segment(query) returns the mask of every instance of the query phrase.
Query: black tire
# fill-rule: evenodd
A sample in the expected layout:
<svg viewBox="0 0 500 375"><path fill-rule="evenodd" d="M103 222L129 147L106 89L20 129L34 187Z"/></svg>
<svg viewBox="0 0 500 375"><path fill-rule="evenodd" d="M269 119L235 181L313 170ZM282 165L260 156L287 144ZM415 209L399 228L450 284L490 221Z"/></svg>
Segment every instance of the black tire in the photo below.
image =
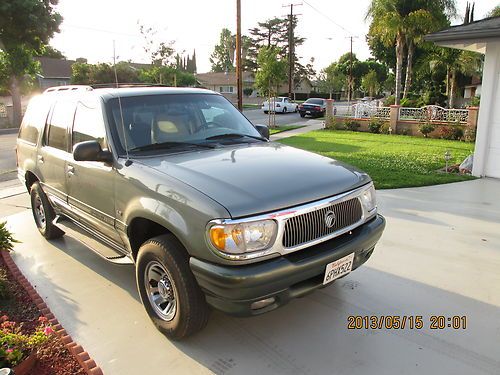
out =
<svg viewBox="0 0 500 375"><path fill-rule="evenodd" d="M180 242L171 233L153 238L145 242L139 249L136 266L136 279L140 296L147 313L159 331L172 340L180 340L193 334L204 328L207 323L210 312L203 293L189 267L189 256ZM146 274L149 270L159 265L163 266L167 274L159 278L163 285L163 292L168 291L168 296L173 296L176 307L172 317L160 316L161 312L156 311L164 308L161 304L154 306L155 302L150 300L150 295L162 297L159 286L160 282L156 282L156 288L153 280ZM146 283L157 289L156 293L147 290ZM169 288L165 288L164 277L166 277ZM168 298L166 304L165 310L168 308Z"/></svg>
<svg viewBox="0 0 500 375"><path fill-rule="evenodd" d="M264 111L265 114L268 114L270 112L268 111Z"/></svg>
<svg viewBox="0 0 500 375"><path fill-rule="evenodd" d="M284 107L282 113L285 114L287 113L287 109L288 108Z"/></svg>
<svg viewBox="0 0 500 375"><path fill-rule="evenodd" d="M305 117L305 113L300 113L300 117L303 118Z"/></svg>
<svg viewBox="0 0 500 375"><path fill-rule="evenodd" d="M58 228L52 223L56 215L47 197L43 191L39 182L35 182L31 187L30 191L32 212L35 222L40 233L48 240L59 238L63 236L64 232Z"/></svg>

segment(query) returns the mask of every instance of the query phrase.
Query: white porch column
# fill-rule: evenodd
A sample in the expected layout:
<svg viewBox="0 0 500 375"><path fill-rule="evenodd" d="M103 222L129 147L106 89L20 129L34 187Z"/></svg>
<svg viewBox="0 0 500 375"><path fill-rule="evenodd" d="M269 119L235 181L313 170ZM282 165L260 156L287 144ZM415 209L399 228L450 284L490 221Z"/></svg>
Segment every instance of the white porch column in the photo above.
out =
<svg viewBox="0 0 500 375"><path fill-rule="evenodd" d="M493 133L493 127L500 129L500 86L499 82L500 78L500 42L488 42L486 46L485 60L484 64L483 73L481 95L481 102L479 112L476 139L473 170L472 174L478 177L482 177L486 175L488 162L488 155L490 154L491 140Z"/></svg>

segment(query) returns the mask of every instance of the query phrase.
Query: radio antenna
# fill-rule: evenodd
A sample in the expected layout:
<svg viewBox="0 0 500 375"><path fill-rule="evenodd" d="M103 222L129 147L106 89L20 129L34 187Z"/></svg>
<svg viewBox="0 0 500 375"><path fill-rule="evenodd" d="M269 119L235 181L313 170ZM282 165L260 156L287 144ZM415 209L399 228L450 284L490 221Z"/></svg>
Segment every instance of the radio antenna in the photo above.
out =
<svg viewBox="0 0 500 375"><path fill-rule="evenodd" d="M125 149L126 155L126 159L125 166L129 166L131 163L129 156L129 152L127 138L125 130L124 118L120 94L118 92L118 101L121 120L121 124L123 135ZM116 66L116 57L115 40L113 40L113 66L115 78L116 87L118 90L119 86L119 85Z"/></svg>

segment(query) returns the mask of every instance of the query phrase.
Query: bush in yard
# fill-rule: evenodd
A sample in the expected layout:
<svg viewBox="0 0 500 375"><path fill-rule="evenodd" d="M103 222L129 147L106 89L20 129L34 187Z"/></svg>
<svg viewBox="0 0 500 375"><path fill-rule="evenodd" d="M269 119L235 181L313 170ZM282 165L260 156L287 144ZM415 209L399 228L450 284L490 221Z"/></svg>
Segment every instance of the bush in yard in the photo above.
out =
<svg viewBox="0 0 500 375"><path fill-rule="evenodd" d="M379 132L382 134L390 134L389 130L390 126L391 125L387 122L383 122L385 123L382 123L381 128L380 126Z"/></svg>
<svg viewBox="0 0 500 375"><path fill-rule="evenodd" d="M8 289L8 282L7 275L6 271L2 268L0 268L0 300L5 300L9 298L10 296Z"/></svg>
<svg viewBox="0 0 500 375"><path fill-rule="evenodd" d="M368 126L370 132L372 133L379 134L380 132L380 130L383 124L383 122L378 119L371 119L371 120Z"/></svg>
<svg viewBox="0 0 500 375"><path fill-rule="evenodd" d="M39 324L36 330L31 334L26 334L22 333L20 324L10 321L8 317L4 315L0 317L0 367L5 367L12 368L20 363L33 352L49 341L54 337L54 331L48 323L47 319L43 317L39 317Z"/></svg>
<svg viewBox="0 0 500 375"><path fill-rule="evenodd" d="M6 222L0 222L0 251L5 250L9 251L13 249L13 243L19 242L18 241L14 239L11 233L7 230L6 226Z"/></svg>
<svg viewBox="0 0 500 375"><path fill-rule="evenodd" d="M246 96L250 96L253 92L254 91L253 88L248 87L243 89L243 94Z"/></svg>
<svg viewBox="0 0 500 375"><path fill-rule="evenodd" d="M419 131L423 134L425 138L427 138L429 134L435 130L435 126L432 124L428 123L424 123L420 125L419 126Z"/></svg>
<svg viewBox="0 0 500 375"><path fill-rule="evenodd" d="M388 107L389 106L394 105L395 101L395 97L394 95L390 95L392 96L388 96L383 102L384 106Z"/></svg>
<svg viewBox="0 0 500 375"><path fill-rule="evenodd" d="M359 129L360 125L360 124L355 121L351 119L346 119L344 122L345 129L352 131L356 131Z"/></svg>
<svg viewBox="0 0 500 375"><path fill-rule="evenodd" d="M464 132L462 128L457 126L441 126L439 129L439 137L443 139L452 140L459 140L464 136Z"/></svg>
<svg viewBox="0 0 500 375"><path fill-rule="evenodd" d="M476 129L477 128L468 126L465 128L464 135L464 140L467 142L475 142L476 138Z"/></svg>

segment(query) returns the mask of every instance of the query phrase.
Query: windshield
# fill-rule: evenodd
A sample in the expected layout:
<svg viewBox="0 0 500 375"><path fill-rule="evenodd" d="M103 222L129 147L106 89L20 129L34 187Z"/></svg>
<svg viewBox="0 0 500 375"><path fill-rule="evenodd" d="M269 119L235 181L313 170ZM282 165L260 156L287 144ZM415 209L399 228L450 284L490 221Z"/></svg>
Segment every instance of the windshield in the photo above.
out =
<svg viewBox="0 0 500 375"><path fill-rule="evenodd" d="M309 99L303 104L310 104L323 105L323 99Z"/></svg>
<svg viewBox="0 0 500 375"><path fill-rule="evenodd" d="M226 99L220 95L210 94L166 94L144 96L122 97L120 101L116 98L109 101L110 119L112 131L118 140L122 153L127 149L134 151L150 150L147 145L162 144L204 144L212 142L220 136L228 134L246 135L250 138L238 137L239 141L247 141L253 137L259 138L260 134L246 118Z"/></svg>

